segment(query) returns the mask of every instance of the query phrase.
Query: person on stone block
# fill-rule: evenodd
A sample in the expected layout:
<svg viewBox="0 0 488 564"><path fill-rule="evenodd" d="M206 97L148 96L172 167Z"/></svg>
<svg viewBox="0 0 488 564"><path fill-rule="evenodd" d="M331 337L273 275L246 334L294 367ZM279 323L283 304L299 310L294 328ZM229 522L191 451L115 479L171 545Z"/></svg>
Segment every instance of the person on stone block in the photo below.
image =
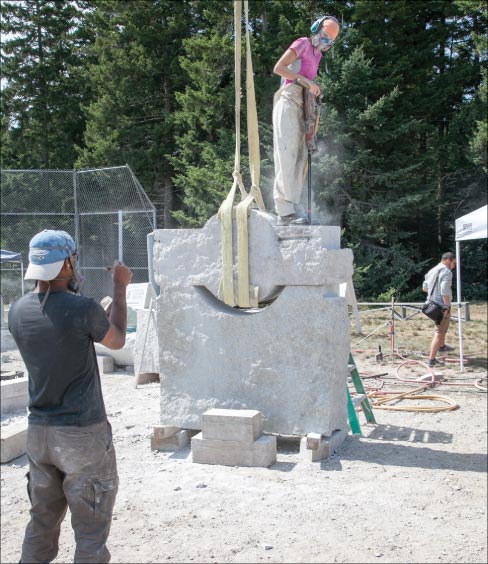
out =
<svg viewBox="0 0 488 564"><path fill-rule="evenodd" d="M72 237L66 231L44 230L30 240L29 263L24 279L37 281L35 289L13 303L9 313L9 328L15 340L28 372L29 384L29 408L27 438L27 453L29 468L27 488L31 504L30 515L22 546L21 563L47 563L56 558L61 524L69 506L76 545L74 561L80 563L106 563L111 560L106 544L111 525L113 508L118 487L118 477L111 429L105 410L94 344L98 342L113 350L124 347L127 323L126 289L132 278L132 272L117 260L112 268L113 286L113 301L109 318L99 302L79 295L81 279L77 269L78 254Z"/></svg>
<svg viewBox="0 0 488 564"><path fill-rule="evenodd" d="M302 37L294 41L277 62L274 68L274 73L282 77L282 86L274 96L273 117L273 131L275 178L273 194L278 221L277 225L298 225L308 223L304 209L300 204L303 185L304 171L307 159L303 102L303 88L308 89L315 97L321 94L320 88L314 81L317 75L322 53L330 49L340 31L340 24L335 17L326 15L318 18L311 27L311 37Z"/></svg>
<svg viewBox="0 0 488 564"><path fill-rule="evenodd" d="M456 256L451 252L445 252L441 258L441 262L433 268L426 274L422 288L424 292L428 293L428 299L435 302L443 307L443 317L440 323L436 323L434 336L431 345L429 359L429 366L431 367L440 364L436 357L438 351L443 352L453 351L454 347L450 346L445 343L446 336L450 322L451 312L452 290L452 280L453 276L452 272L456 266Z"/></svg>

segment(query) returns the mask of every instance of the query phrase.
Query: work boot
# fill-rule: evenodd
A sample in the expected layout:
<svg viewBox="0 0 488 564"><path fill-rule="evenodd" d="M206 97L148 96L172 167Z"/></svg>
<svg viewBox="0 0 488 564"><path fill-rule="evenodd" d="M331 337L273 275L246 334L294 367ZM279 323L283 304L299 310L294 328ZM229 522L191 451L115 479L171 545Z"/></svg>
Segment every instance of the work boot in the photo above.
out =
<svg viewBox="0 0 488 564"><path fill-rule="evenodd" d="M439 348L439 351L443 352L447 352L454 351L454 347L450 346L446 344L446 345L443 346Z"/></svg>
<svg viewBox="0 0 488 564"><path fill-rule="evenodd" d="M306 225L309 223L307 218L298 217L295 213L284 216L278 216L277 223L278 226L299 225Z"/></svg>

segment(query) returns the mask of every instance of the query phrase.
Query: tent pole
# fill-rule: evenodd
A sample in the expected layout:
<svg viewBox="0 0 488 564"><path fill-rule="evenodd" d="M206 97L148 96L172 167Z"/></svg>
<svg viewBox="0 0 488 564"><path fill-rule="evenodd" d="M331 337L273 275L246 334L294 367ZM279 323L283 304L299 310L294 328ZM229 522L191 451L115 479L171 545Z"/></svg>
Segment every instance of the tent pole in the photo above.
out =
<svg viewBox="0 0 488 564"><path fill-rule="evenodd" d="M462 317L461 294L461 259L460 242L456 240L456 261L457 263L456 268L457 290L458 314L458 326L459 344L460 366L461 372L465 371L464 370L463 344L462 335Z"/></svg>

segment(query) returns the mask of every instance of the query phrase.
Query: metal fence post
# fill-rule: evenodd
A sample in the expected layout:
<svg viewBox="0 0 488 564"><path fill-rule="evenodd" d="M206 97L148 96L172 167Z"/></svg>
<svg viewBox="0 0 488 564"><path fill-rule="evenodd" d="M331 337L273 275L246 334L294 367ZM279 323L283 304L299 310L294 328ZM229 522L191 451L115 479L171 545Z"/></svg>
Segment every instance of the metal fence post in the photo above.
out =
<svg viewBox="0 0 488 564"><path fill-rule="evenodd" d="M78 199L78 173L74 168L73 173L73 184L74 206L74 218L75 238L74 236L76 248L79 249L80 245L79 236L79 222Z"/></svg>
<svg viewBox="0 0 488 564"><path fill-rule="evenodd" d="M123 263L123 227L122 223L123 219L123 214L122 210L119 210L118 213L118 260Z"/></svg>

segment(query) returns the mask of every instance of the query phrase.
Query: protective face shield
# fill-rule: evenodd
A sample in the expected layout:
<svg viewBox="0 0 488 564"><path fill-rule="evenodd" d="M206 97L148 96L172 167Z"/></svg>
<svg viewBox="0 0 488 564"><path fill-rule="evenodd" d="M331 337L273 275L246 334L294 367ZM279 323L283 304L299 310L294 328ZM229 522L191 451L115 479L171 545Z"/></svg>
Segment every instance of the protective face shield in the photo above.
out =
<svg viewBox="0 0 488 564"><path fill-rule="evenodd" d="M323 52L329 50L333 42L327 32L322 30L318 33L312 37L312 45L316 48Z"/></svg>

